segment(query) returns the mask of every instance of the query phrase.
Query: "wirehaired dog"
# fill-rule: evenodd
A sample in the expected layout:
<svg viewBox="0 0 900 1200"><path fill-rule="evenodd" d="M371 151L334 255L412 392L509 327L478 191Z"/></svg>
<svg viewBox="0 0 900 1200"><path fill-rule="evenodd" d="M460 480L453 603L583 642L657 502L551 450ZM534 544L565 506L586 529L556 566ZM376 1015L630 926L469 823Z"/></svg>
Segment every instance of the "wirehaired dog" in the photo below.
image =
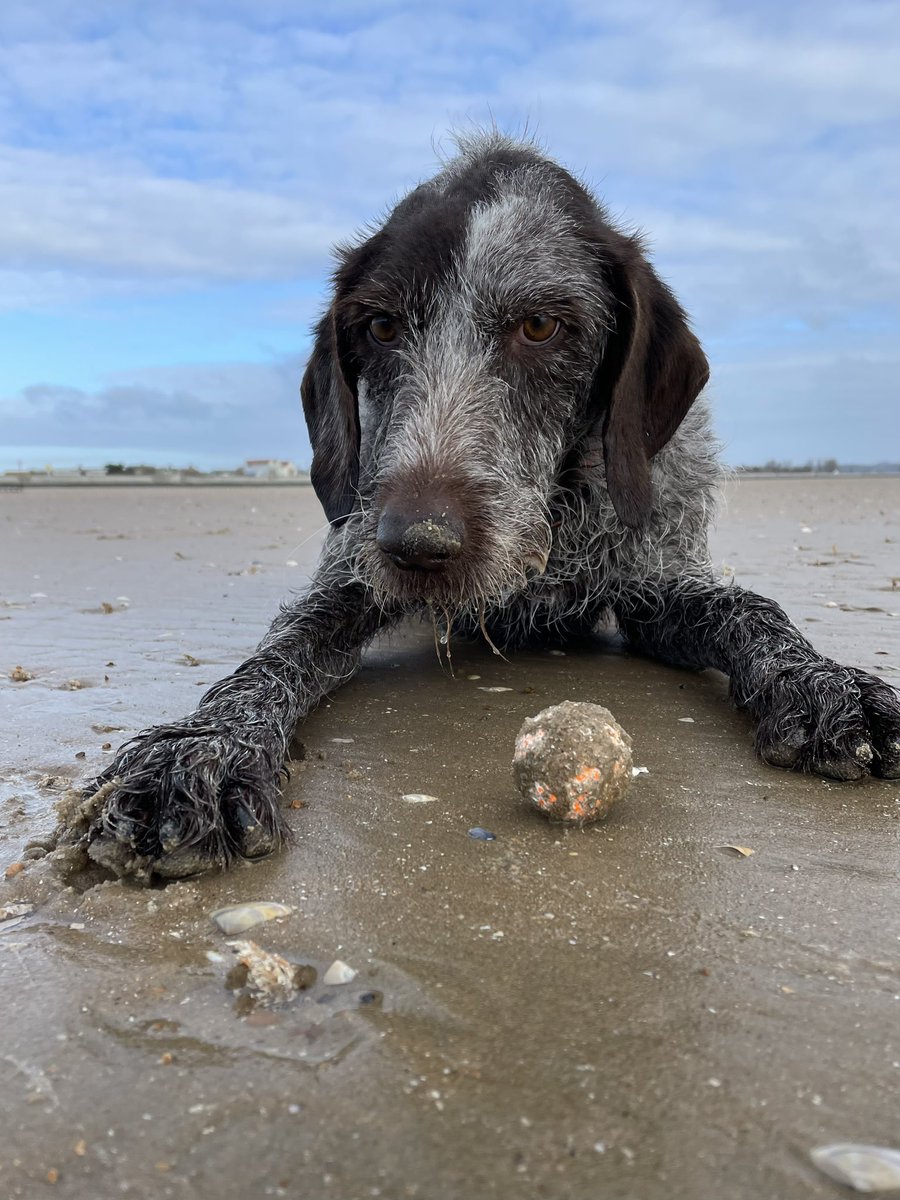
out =
<svg viewBox="0 0 900 1200"><path fill-rule="evenodd" d="M91 835L91 857L122 874L177 876L269 853L286 835L278 800L285 753L296 726L325 695L353 674L368 640L406 615L429 612L450 631L482 633L497 647L590 632L610 613L634 649L688 668L715 668L731 677L731 696L756 722L756 748L768 763L845 780L900 776L900 704L893 688L871 675L821 657L775 603L713 577L706 536L720 475L706 402L707 360L676 299L651 268L638 238L619 232L583 185L531 146L489 134L462 140L458 157L404 199L375 234L339 252L332 303L319 324L301 392L313 450L312 481L331 525L309 593L284 607L253 656L209 690L189 717L144 732L123 747L97 783L106 785Z"/></svg>

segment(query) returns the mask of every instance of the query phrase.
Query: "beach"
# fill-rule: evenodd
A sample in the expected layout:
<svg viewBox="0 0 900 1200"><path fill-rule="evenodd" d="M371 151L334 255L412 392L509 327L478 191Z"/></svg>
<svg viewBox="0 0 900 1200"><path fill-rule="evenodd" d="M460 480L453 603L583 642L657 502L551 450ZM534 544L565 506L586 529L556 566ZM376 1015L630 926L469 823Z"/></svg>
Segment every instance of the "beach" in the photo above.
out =
<svg viewBox="0 0 900 1200"><path fill-rule="evenodd" d="M628 655L615 639L576 652L523 652L503 661L481 643L453 643L453 675L437 661L431 627L411 625L372 646L360 673L305 722L284 802L295 843L274 857L224 873L147 889L108 879L49 883L24 847L54 828L54 802L66 788L99 772L120 743L143 727L179 717L253 649L283 599L307 585L324 532L324 517L309 487L47 488L0 493L0 866L25 865L0 885L0 906L35 906L0 923L0 1196L241 1198L269 1196L446 1200L689 1200L831 1197L842 1193L808 1161L812 1146L849 1141L896 1145L900 1057L900 780L843 784L771 769L755 758L748 718L730 707L723 676L689 673ZM732 480L712 542L716 572L775 599L823 653L900 683L900 478L857 477ZM647 768L606 822L577 830L550 825L517 798L510 769L514 738L524 718L564 699L606 704L634 739L634 764ZM295 911L246 934L262 947L316 968L317 982L285 1006L246 1008L227 984L234 954L208 914L240 901L279 901ZM348 984L326 985L321 977L336 958L358 972ZM468 836L474 826L496 834L490 842Z"/></svg>

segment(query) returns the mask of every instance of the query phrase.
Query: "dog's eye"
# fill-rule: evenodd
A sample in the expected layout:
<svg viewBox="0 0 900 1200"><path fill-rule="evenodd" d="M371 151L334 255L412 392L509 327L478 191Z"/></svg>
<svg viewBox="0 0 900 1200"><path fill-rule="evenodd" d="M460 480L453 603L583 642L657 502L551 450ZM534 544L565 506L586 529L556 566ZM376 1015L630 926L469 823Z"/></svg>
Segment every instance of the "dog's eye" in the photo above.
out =
<svg viewBox="0 0 900 1200"><path fill-rule="evenodd" d="M540 313L529 316L521 325L517 331L518 340L530 343L547 343L556 336L561 327L560 321L553 317Z"/></svg>
<svg viewBox="0 0 900 1200"><path fill-rule="evenodd" d="M380 345L390 345L398 340L400 331L398 322L388 315L382 314L370 319L368 326L368 330L371 337Z"/></svg>

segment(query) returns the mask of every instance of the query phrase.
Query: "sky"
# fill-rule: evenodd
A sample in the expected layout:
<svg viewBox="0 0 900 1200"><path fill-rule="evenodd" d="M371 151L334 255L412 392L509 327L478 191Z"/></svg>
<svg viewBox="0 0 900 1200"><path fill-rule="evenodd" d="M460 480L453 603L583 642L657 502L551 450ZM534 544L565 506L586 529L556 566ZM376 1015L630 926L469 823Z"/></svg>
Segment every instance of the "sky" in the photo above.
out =
<svg viewBox="0 0 900 1200"><path fill-rule="evenodd" d="M310 458L297 392L313 324L326 299L332 243L354 236L436 168L438 155L452 150L452 130L493 123L511 134L527 133L588 183L623 227L646 233L656 266L688 309L712 363L711 395L729 463L900 460L900 4L895 0L754 1L584 0L364 4L346 0L320 6L295 0L3 0L0 15L0 469L129 461L209 467L236 466L248 457Z"/></svg>

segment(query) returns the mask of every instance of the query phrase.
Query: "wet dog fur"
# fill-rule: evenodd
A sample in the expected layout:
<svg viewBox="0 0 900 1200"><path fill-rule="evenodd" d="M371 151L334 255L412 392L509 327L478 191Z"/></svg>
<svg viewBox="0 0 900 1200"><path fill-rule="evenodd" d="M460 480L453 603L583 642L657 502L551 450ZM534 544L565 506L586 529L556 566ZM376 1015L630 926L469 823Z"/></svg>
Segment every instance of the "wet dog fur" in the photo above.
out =
<svg viewBox="0 0 900 1200"><path fill-rule="evenodd" d="M574 177L531 146L490 133L462 140L457 157L401 201L376 233L339 250L332 300L319 324L301 392L313 450L312 481L331 525L309 592L285 606L252 656L207 692L194 712L175 723L148 729L123 747L94 786L115 781L91 830L91 856L120 874L179 876L272 852L286 837L280 801L286 751L297 725L325 695L354 675L363 649L374 636L407 616L424 614L451 634L482 634L501 649L589 632L611 615L634 650L694 669L714 668L730 676L732 700L754 718L757 750L768 763L845 780L900 776L900 704L893 688L865 672L827 660L796 630L776 603L713 577L706 541L722 475L706 402L707 361L682 309L649 263L639 238L616 230L604 209Z"/></svg>

